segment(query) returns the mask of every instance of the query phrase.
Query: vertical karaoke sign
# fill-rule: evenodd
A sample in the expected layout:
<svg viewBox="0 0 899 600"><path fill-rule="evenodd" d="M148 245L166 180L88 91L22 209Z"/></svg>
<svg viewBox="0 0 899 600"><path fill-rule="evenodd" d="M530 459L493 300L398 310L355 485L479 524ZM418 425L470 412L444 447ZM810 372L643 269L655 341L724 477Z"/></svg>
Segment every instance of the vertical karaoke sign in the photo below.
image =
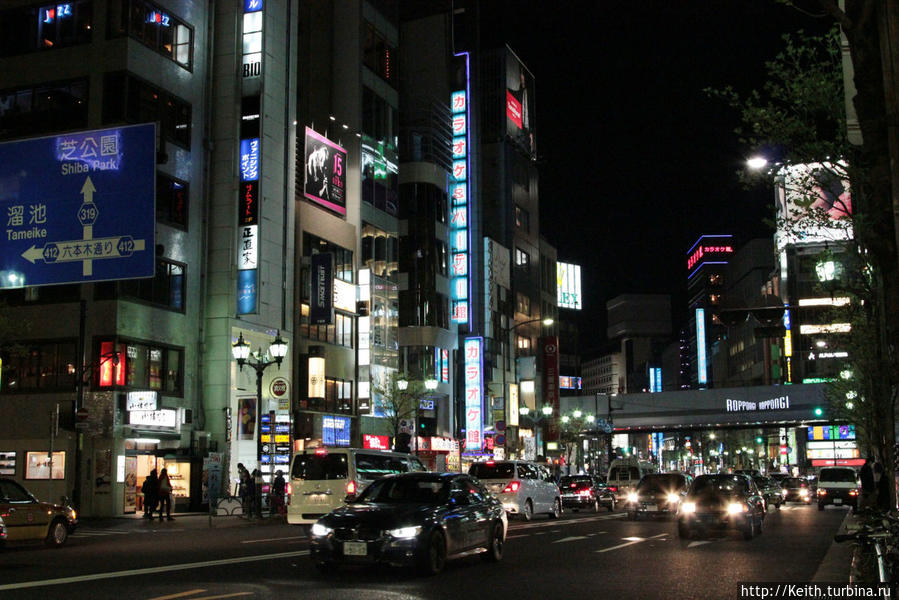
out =
<svg viewBox="0 0 899 600"><path fill-rule="evenodd" d="M452 165L452 175L450 179L450 191L451 205L450 209L451 283L451 293L452 297L451 318L454 323L468 323L470 308L469 295L469 203L470 190L469 179L469 121L470 117L469 104L467 61L468 57L466 53L466 89L454 91L451 95Z"/></svg>
<svg viewBox="0 0 899 600"><path fill-rule="evenodd" d="M464 339L464 363L465 425L466 429L465 450L477 452L481 450L482 445L483 401L483 357L482 353L483 339L478 337Z"/></svg>

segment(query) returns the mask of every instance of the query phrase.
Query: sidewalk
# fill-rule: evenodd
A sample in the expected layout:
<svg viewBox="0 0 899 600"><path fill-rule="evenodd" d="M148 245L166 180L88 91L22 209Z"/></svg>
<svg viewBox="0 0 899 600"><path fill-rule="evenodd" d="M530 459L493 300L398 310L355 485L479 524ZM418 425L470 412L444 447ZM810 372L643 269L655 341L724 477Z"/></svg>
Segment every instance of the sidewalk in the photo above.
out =
<svg viewBox="0 0 899 600"><path fill-rule="evenodd" d="M822 562L810 583L848 583L850 579L850 569L853 551L853 545L849 543L838 543L831 540L831 544ZM844 533L848 527L857 524L858 518L851 510L845 517L837 533Z"/></svg>
<svg viewBox="0 0 899 600"><path fill-rule="evenodd" d="M213 515L211 518L209 513L199 512L197 513L173 513L173 521L160 521L157 517L152 520L144 518L142 513L111 517L94 517L80 518L78 526L94 530L103 529L130 529L137 530L151 527L159 529L173 528L182 529L198 529L244 527L250 527L266 525L286 525L285 517L277 515L272 517L266 514L261 518L255 517L248 519L242 516L234 515Z"/></svg>

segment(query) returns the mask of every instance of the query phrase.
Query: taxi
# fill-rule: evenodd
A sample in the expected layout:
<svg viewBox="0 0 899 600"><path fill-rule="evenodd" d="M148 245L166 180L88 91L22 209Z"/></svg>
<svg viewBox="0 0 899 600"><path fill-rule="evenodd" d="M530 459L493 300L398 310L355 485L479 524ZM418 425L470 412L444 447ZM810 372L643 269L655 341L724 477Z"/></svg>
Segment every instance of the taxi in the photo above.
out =
<svg viewBox="0 0 899 600"><path fill-rule="evenodd" d="M59 547L65 544L69 534L74 531L77 524L77 516L75 510L64 504L54 504L40 501L15 480L7 478L0 478L0 521L5 527L5 537L0 532L0 540L11 543L42 539L48 546Z"/></svg>

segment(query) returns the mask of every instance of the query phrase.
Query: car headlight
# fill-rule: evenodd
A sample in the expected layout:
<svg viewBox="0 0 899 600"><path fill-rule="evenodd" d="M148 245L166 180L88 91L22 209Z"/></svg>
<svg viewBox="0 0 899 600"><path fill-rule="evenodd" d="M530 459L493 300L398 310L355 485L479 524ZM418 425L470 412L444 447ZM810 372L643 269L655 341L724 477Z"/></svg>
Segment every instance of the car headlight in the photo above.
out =
<svg viewBox="0 0 899 600"><path fill-rule="evenodd" d="M681 497L677 494L673 493L669 493L667 496L667 501L670 503L677 503Z"/></svg>
<svg viewBox="0 0 899 600"><path fill-rule="evenodd" d="M421 531L421 526L412 526L408 527L404 527L386 531L391 536L400 539L408 539L416 537Z"/></svg>
<svg viewBox="0 0 899 600"><path fill-rule="evenodd" d="M681 506L681 511L684 513L696 513L696 502L684 502Z"/></svg>
<svg viewBox="0 0 899 600"><path fill-rule="evenodd" d="M323 525L319 523L312 524L311 532L312 536L321 537L326 536L334 530L329 527Z"/></svg>
<svg viewBox="0 0 899 600"><path fill-rule="evenodd" d="M781 495L785 497L788 493L788 492L786 489L782 489L780 493L781 493Z"/></svg>
<svg viewBox="0 0 899 600"><path fill-rule="evenodd" d="M741 503L729 503L727 507L727 512L730 514L739 514L747 511L746 505Z"/></svg>
<svg viewBox="0 0 899 600"><path fill-rule="evenodd" d="M805 489L801 489L799 493L801 497L802 496L808 496L809 494L809 490Z"/></svg>
<svg viewBox="0 0 899 600"><path fill-rule="evenodd" d="M629 492L627 495L627 501L633 503L639 502L638 501L638 494L635 492Z"/></svg>

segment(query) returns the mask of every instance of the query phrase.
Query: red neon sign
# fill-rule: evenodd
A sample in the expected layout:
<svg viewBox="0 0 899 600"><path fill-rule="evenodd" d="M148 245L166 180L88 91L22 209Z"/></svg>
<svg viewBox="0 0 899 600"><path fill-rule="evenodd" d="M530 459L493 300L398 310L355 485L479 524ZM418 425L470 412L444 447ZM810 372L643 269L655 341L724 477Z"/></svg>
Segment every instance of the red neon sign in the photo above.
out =
<svg viewBox="0 0 899 600"><path fill-rule="evenodd" d="M726 245L728 246L699 246L688 259L686 268L691 269L707 254L733 254L733 246Z"/></svg>
<svg viewBox="0 0 899 600"><path fill-rule="evenodd" d="M100 379L99 383L100 387L109 387L113 385L125 385L125 364L123 352L114 350L114 342L109 341L107 342L102 342L100 347L99 368Z"/></svg>

